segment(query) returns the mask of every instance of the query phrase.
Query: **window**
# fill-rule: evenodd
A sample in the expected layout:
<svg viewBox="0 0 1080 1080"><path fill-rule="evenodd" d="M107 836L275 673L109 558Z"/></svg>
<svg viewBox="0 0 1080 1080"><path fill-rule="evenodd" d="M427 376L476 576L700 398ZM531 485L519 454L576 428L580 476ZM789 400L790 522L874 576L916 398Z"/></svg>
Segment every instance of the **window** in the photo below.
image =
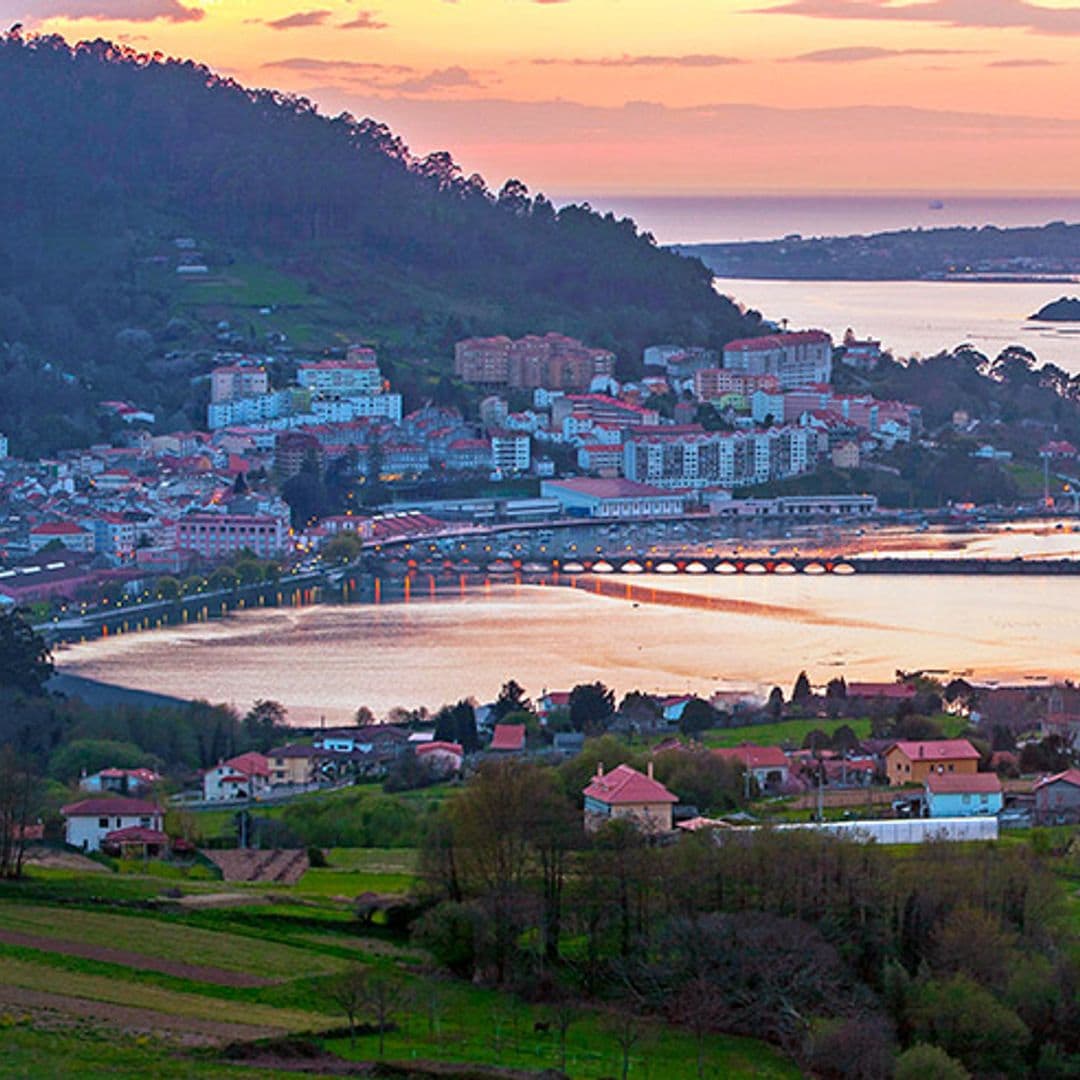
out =
<svg viewBox="0 0 1080 1080"><path fill-rule="evenodd" d="M103 817L98 819L98 828L108 828L108 817Z"/></svg>
<svg viewBox="0 0 1080 1080"><path fill-rule="evenodd" d="M120 817L115 818L116 824L116 828L119 828L118 829L122 827L122 818Z"/></svg>

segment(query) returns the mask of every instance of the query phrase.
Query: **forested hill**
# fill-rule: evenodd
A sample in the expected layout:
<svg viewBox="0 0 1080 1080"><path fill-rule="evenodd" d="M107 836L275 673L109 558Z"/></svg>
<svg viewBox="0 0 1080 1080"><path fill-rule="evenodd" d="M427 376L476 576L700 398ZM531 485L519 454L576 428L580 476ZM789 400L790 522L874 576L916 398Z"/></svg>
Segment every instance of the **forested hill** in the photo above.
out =
<svg viewBox="0 0 1080 1080"><path fill-rule="evenodd" d="M373 340L421 394L432 374L448 371L454 340L472 334L560 330L612 349L632 371L644 345L667 339L716 346L759 325L713 292L705 265L660 249L632 223L576 206L560 209L514 180L494 194L479 176L464 176L447 152L416 158L386 126L373 120L322 116L310 101L271 90L249 90L195 63L147 57L102 41L70 46L58 36L28 40L10 34L0 39L0 153L5 207L0 222L0 343L8 393L0 396L0 430L10 430L21 451L39 448L43 397L54 411L45 442L77 441L91 423L89 399L129 397L168 416L198 415L189 390L193 373L176 360L177 351L213 342L212 330L224 314L255 342L276 326L294 345L313 348L358 337ZM172 239L193 236L214 283L178 282ZM50 362L55 394L24 384Z"/></svg>
<svg viewBox="0 0 1080 1080"><path fill-rule="evenodd" d="M964 280L976 277L1007 280L1028 277L1072 277L1080 272L1080 223L1053 222L1043 226L1004 228L994 226L911 229L867 235L814 237L790 236L781 240L677 245L672 250L703 260L721 277L772 278L812 280Z"/></svg>

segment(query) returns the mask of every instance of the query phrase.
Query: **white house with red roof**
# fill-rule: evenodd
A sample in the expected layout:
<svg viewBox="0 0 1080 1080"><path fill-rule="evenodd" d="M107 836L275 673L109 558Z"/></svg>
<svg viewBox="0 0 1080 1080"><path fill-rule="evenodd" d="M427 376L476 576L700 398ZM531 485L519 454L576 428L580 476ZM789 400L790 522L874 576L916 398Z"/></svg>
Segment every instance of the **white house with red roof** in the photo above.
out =
<svg viewBox="0 0 1080 1080"><path fill-rule="evenodd" d="M97 851L107 842L115 840L115 834L134 829L147 830L161 837L161 843L167 842L163 830L163 811L159 806L149 801L123 797L100 797L82 800L62 807L61 813L65 819L65 838L67 843L87 851Z"/></svg>
<svg viewBox="0 0 1080 1080"><path fill-rule="evenodd" d="M464 761L464 750L460 743L442 740L433 740L415 744L412 750L418 762L439 775L447 777L455 775L461 771Z"/></svg>
<svg viewBox="0 0 1080 1080"><path fill-rule="evenodd" d="M569 710L571 691L550 691L544 690L536 703L537 714L542 724L547 722L550 715L557 710Z"/></svg>
<svg viewBox="0 0 1080 1080"><path fill-rule="evenodd" d="M624 763L605 774L602 764L598 765L596 773L584 790L584 823L587 831L594 831L610 820L628 820L644 832L655 833L670 832L672 828L672 809L679 799L653 777L653 765L650 760L646 775Z"/></svg>
<svg viewBox="0 0 1080 1080"><path fill-rule="evenodd" d="M711 752L720 759L741 765L755 780L762 791L775 790L787 783L790 771L790 763L787 756L781 748L774 746L762 746L746 743L736 747L715 749Z"/></svg>
<svg viewBox="0 0 1080 1080"><path fill-rule="evenodd" d="M93 553L95 549L95 539L93 533L70 521L53 521L51 522L42 522L32 527L29 532L29 542L31 554L36 554L43 548L58 540L67 550L85 553Z"/></svg>
<svg viewBox="0 0 1080 1080"><path fill-rule="evenodd" d="M251 751L222 762L203 773L203 798L207 801L221 801L256 798L270 789L271 771L269 758L257 752Z"/></svg>

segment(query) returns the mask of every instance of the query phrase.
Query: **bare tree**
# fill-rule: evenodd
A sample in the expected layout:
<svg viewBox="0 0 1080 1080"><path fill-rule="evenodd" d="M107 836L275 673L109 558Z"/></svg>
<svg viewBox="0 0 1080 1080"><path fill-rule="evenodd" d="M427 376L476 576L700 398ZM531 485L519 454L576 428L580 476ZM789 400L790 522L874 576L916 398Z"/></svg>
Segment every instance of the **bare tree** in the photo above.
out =
<svg viewBox="0 0 1080 1080"><path fill-rule="evenodd" d="M404 1004L404 988L396 975L388 971L380 970L369 970L366 977L364 1001L366 1010L376 1023L379 1038L378 1047L379 1058L383 1057L385 1032L393 1023L394 1016L401 1010Z"/></svg>
<svg viewBox="0 0 1080 1080"><path fill-rule="evenodd" d="M554 1025L559 1037L559 1051L560 1071L565 1073L567 1064L567 1037L569 1029L579 1015L577 1007L571 999L563 998L553 1008L550 1014L551 1018L550 1022Z"/></svg>
<svg viewBox="0 0 1080 1080"><path fill-rule="evenodd" d="M630 1057L633 1049L640 1041L642 1037L641 1023L639 1018L630 1013L621 1012L614 1015L605 1026L608 1032L619 1048L621 1053L621 1074L622 1080L627 1080L629 1075Z"/></svg>
<svg viewBox="0 0 1080 1080"><path fill-rule="evenodd" d="M331 999L347 1017L349 1029L350 1046L355 1046L355 1034L356 1018L363 1010L366 1002L367 982L367 972L361 965L353 963L328 983L328 993Z"/></svg>
<svg viewBox="0 0 1080 1080"><path fill-rule="evenodd" d="M9 743L0 748L0 877L17 878L21 876L32 801L35 787L33 774L28 764L21 759Z"/></svg>

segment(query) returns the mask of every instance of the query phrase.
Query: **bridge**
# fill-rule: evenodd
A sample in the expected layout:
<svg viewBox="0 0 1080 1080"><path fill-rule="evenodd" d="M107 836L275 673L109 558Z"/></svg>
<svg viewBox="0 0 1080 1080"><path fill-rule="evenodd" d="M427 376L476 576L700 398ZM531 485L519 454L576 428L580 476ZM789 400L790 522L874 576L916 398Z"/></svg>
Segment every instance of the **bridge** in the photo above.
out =
<svg viewBox="0 0 1080 1080"><path fill-rule="evenodd" d="M669 574L847 575L938 576L1080 576L1080 559L1049 559L900 556L879 557L863 555L736 555L698 554L689 552L634 554L551 554L470 552L447 556L399 549L383 553L368 563L374 574L383 566L397 571L456 574L517 575L593 574L604 575Z"/></svg>

